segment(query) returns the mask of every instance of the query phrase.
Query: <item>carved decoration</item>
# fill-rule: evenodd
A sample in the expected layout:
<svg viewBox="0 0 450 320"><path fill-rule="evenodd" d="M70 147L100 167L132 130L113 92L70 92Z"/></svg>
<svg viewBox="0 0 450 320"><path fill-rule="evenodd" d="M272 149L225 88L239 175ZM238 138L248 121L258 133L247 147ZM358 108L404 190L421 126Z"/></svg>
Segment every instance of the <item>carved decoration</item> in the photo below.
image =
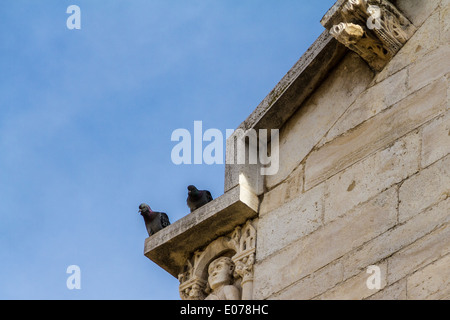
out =
<svg viewBox="0 0 450 320"><path fill-rule="evenodd" d="M180 285L179 287L180 295L183 300L226 299L234 299L251 300L253 289L253 266L255 261L256 241L256 230L253 225L252 221L248 221L244 226L237 227L232 233L227 236L221 237L209 244L204 250L195 252L189 260L187 261L183 271L179 276Z"/></svg>
<svg viewBox="0 0 450 320"><path fill-rule="evenodd" d="M386 64L403 46L414 33L416 29L404 15L392 4L386 0L347 0L341 8L341 16L343 21L339 24L332 27L330 33L340 42L357 53L368 62L371 67L379 72Z"/></svg>
<svg viewBox="0 0 450 320"><path fill-rule="evenodd" d="M376 70L381 70L392 57L392 56L384 47L380 40L364 30L364 28L359 25L351 23L345 23L343 22L333 27L330 32L337 40L355 52L368 62L370 66Z"/></svg>

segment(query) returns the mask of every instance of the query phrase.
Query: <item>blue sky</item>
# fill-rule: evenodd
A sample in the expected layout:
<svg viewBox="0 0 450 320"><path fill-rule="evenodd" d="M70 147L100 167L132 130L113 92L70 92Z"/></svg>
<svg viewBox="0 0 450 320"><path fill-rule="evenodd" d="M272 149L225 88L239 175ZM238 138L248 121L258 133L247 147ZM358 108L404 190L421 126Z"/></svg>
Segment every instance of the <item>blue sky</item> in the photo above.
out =
<svg viewBox="0 0 450 320"><path fill-rule="evenodd" d="M223 194L224 165L173 165L170 152L176 143L171 141L172 132L181 127L193 132L194 120L203 121L203 128L234 129L246 118L324 30L319 21L335 0L308 1L230 0L88 0L6 0L1 2L0 22L0 299L178 299L178 281L145 257L143 253L144 240L147 236L142 217L138 213L139 203L148 202L154 210L167 212L173 223L190 212L185 203L189 183L210 190L215 198ZM66 8L73 3L81 8L81 30L68 30ZM66 285L68 265L78 265L81 269L81 290L68 290Z"/></svg>

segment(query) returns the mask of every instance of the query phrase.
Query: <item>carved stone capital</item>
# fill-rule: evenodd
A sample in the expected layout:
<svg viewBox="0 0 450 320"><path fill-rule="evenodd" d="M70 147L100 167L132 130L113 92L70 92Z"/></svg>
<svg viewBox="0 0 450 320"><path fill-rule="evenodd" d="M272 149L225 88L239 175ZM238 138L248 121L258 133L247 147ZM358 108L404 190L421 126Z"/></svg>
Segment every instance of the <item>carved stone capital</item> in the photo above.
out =
<svg viewBox="0 0 450 320"><path fill-rule="evenodd" d="M345 0L335 11L329 19L336 22L330 29L330 33L340 42L361 56L375 71L380 71L389 61L403 46L414 33L416 29L411 23L393 4L386 0Z"/></svg>
<svg viewBox="0 0 450 320"><path fill-rule="evenodd" d="M237 259L233 258L233 260L236 266L235 271L236 274L242 278L242 280L241 284L243 284L249 281L253 281L253 267L255 260L255 254L253 253L249 253L251 254L247 254L243 257Z"/></svg>
<svg viewBox="0 0 450 320"><path fill-rule="evenodd" d="M205 291L207 284L208 283L204 280L196 278L194 278L182 283L179 288L180 296L183 300L204 300L206 296Z"/></svg>
<svg viewBox="0 0 450 320"><path fill-rule="evenodd" d="M240 298L251 299L252 295L253 271L253 266L255 262L256 242L256 230L250 219L245 225L237 227L231 234L217 239L212 242L203 250L193 253L191 258L186 262L184 270L179 276L180 285L179 289L180 295L183 300L204 300L209 294L213 293L209 285L208 268L212 262L224 257L228 257L229 264L233 265L232 271L229 276L228 282L224 285L230 287L235 287L240 294ZM224 295L222 290L217 296Z"/></svg>

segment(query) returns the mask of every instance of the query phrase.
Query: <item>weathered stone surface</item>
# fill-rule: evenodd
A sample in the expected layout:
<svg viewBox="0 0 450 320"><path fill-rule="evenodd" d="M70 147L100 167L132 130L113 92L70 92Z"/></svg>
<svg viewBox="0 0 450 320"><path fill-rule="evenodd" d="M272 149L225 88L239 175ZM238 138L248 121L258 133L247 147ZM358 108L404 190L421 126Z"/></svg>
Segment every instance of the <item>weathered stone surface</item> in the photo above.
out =
<svg viewBox="0 0 450 320"><path fill-rule="evenodd" d="M259 215L263 216L267 213L278 208L283 205L283 204L292 200L299 196L303 190L303 183L304 177L303 170L303 166L301 163L289 176L285 181L270 191L264 194L264 196L261 202L260 210Z"/></svg>
<svg viewBox="0 0 450 320"><path fill-rule="evenodd" d="M226 140L226 153L225 176L224 190L226 192L239 185L240 184L251 190L254 194L260 196L263 192L264 182L264 178L260 173L261 167L260 163L254 164L250 164L249 157L249 142L247 137L249 133L242 130L235 130L231 136ZM238 164L238 152L245 153L245 160L244 164ZM245 150L241 149L239 140L246 139Z"/></svg>
<svg viewBox="0 0 450 320"><path fill-rule="evenodd" d="M327 189L325 203L325 224L339 217L357 205L364 202L380 193L382 191L403 180L418 171L419 167L420 141L420 136L418 132L414 132L404 138L397 141L390 147L384 150L380 151L356 164L329 179L326 183Z"/></svg>
<svg viewBox="0 0 450 320"><path fill-rule="evenodd" d="M160 231L151 237L147 238L145 242L144 254L176 278L180 274L187 260L192 253L221 236L230 232L236 227L245 223L248 219L256 217L260 200L250 191L244 187L238 186L219 198L217 198Z"/></svg>
<svg viewBox="0 0 450 320"><path fill-rule="evenodd" d="M418 27L422 25L427 19L436 9L439 5L441 1L439 0L397 0L397 6L407 17L414 25Z"/></svg>
<svg viewBox="0 0 450 320"><path fill-rule="evenodd" d="M387 269L387 264L388 263L384 262L377 265L380 269L381 273L381 285L380 289L369 289L367 285L367 280L371 275L364 270L357 275L347 280L321 295L316 299L325 300L361 300L371 296L383 289L386 285Z"/></svg>
<svg viewBox="0 0 450 320"><path fill-rule="evenodd" d="M280 170L275 176L266 176L266 188L271 188L285 179L298 165L324 136L326 133L371 81L373 74L365 63L355 54L349 54L342 62L329 76L308 101L304 105L286 124L280 132ZM348 79L343 82L339 80L343 78Z"/></svg>
<svg viewBox="0 0 450 320"><path fill-rule="evenodd" d="M178 278L180 282L179 290L182 300L252 300L253 296L253 265L255 261L254 257L256 248L257 236L255 220L248 220L245 225L237 226L233 232L227 235L216 239L200 250L194 252L185 263L184 267Z"/></svg>
<svg viewBox="0 0 450 320"><path fill-rule="evenodd" d="M400 204L399 205L399 221L403 222L432 205L446 199L450 196L450 156L448 156L443 159L430 166L404 182L400 188L399 193Z"/></svg>
<svg viewBox="0 0 450 320"><path fill-rule="evenodd" d="M406 68L404 70L395 74L383 81L371 87L362 93L358 98L343 115L333 126L324 139L322 144L330 141L376 115L385 109L391 106L404 98L408 95L407 88L407 78L408 74Z"/></svg>
<svg viewBox="0 0 450 320"><path fill-rule="evenodd" d="M384 67L412 36L416 30L413 24L390 2L386 0L379 0L375 2L361 1L341 1L330 10L333 13L328 13L321 22L339 42L340 42L363 58L374 70L381 71ZM378 13L378 22L375 29L373 16L374 12L372 5L376 6ZM329 21L333 21L333 26L330 25Z"/></svg>
<svg viewBox="0 0 450 320"><path fill-rule="evenodd" d="M272 253L281 249L296 240L314 231L322 225L322 221L324 186L320 185L306 193L284 204L277 209L260 217L258 228L259 240L258 244L257 259L261 260Z"/></svg>
<svg viewBox="0 0 450 320"><path fill-rule="evenodd" d="M449 75L448 73L446 77L447 83L447 100L446 102L447 106L447 110L450 110L450 72Z"/></svg>
<svg viewBox="0 0 450 320"><path fill-rule="evenodd" d="M413 300L437 300L443 298L448 298L450 295L450 255L447 255L415 273L407 279L407 298Z"/></svg>
<svg viewBox="0 0 450 320"><path fill-rule="evenodd" d="M325 28L329 30L330 29L335 25L342 21L342 17L340 13L341 12L341 8L344 2L344 0L338 0L325 14L322 18L320 22Z"/></svg>
<svg viewBox="0 0 450 320"><path fill-rule="evenodd" d="M388 283L393 283L413 272L428 264L442 256L450 253L450 225L447 224L398 252L388 259L389 272L388 277Z"/></svg>
<svg viewBox="0 0 450 320"><path fill-rule="evenodd" d="M246 120L238 127L246 130L251 128L258 129L273 129L281 128L304 101L329 74L330 70L340 61L347 51L345 47L337 41L325 30L321 35L262 102L258 106Z"/></svg>
<svg viewBox="0 0 450 320"><path fill-rule="evenodd" d="M306 300L311 299L334 287L337 284L342 281L342 266L339 261L331 263L330 264L317 271L311 275L302 279L291 286L282 291L278 294L268 298L270 299L285 300Z"/></svg>
<svg viewBox="0 0 450 320"><path fill-rule="evenodd" d="M251 129L280 129L302 104L329 75L329 73L341 60L348 50L331 36L328 31L324 31L322 34L268 95L238 128L245 131ZM225 193L238 185L243 176L248 180L248 184L256 195L262 194L263 177L258 173L260 166L252 165L225 165L225 183L224 185ZM290 174L289 168L279 173L279 176L286 176ZM268 185L273 186L279 183L283 179L279 179L273 183L269 182ZM227 149L227 159L229 159L230 155ZM291 172L295 166L290 168Z"/></svg>
<svg viewBox="0 0 450 320"><path fill-rule="evenodd" d="M425 168L426 167L450 153L450 112L447 112L446 114L432 122L428 125L423 128L422 135L422 167Z"/></svg>
<svg viewBox="0 0 450 320"><path fill-rule="evenodd" d="M392 299L449 298L449 258L450 189L449 100L450 96L449 73L450 0L394 0L394 4L420 28L380 73L375 74L359 56L343 46L325 31L280 82L241 125L241 130L280 128L280 170L277 175L264 177L259 174L260 165L227 165L225 172L225 195L146 240L145 253L151 259L176 277L180 272L181 292L193 298L199 284L205 297L208 293L206 271L217 256L232 258L240 278L235 284L244 296L259 299ZM366 285L368 265L382 266L382 291L370 291ZM254 228L245 241L241 241L248 230L235 227L251 219ZM333 24L333 8L324 20L328 24ZM200 277L194 278L192 270L202 270ZM227 147L227 158L235 155ZM339 0L334 9L339 8L344 1Z"/></svg>
<svg viewBox="0 0 450 320"><path fill-rule="evenodd" d="M445 45L450 43L450 2L447 0L443 0L441 6L440 16L441 30L440 28L441 43Z"/></svg>
<svg viewBox="0 0 450 320"><path fill-rule="evenodd" d="M258 262L255 266L255 299L262 299L276 293L295 282L307 276L369 240L384 232L396 224L397 218L397 195L396 190L392 189L383 193L373 200L357 208L343 217L326 225L307 236L300 239L283 249L263 260Z"/></svg>
<svg viewBox="0 0 450 320"><path fill-rule="evenodd" d="M338 283L342 281L342 264L338 261L326 266L309 276L304 278L282 291L278 294L268 298L270 299L285 300L304 300L311 299L332 288Z"/></svg>
<svg viewBox="0 0 450 320"><path fill-rule="evenodd" d="M402 280L394 284L384 288L384 289L372 296L367 299L369 300L406 300L407 296L406 280Z"/></svg>
<svg viewBox="0 0 450 320"><path fill-rule="evenodd" d="M418 61L426 54L438 48L439 44L439 32L435 32L439 27L439 11L425 22L397 54L376 77L375 81L378 82L382 81L388 77L403 69L412 63Z"/></svg>
<svg viewBox="0 0 450 320"><path fill-rule="evenodd" d="M312 152L306 160L305 175L305 190L309 189L381 148L390 144L443 112L446 108L446 89L447 82L444 80L439 80L411 95L397 104L362 124L347 134L339 137L319 149Z"/></svg>
<svg viewBox="0 0 450 320"><path fill-rule="evenodd" d="M450 44L442 46L438 49L431 52L427 54L415 63L409 66L409 78L408 83L410 92L413 92L427 85L433 81L440 78L445 76L446 74L450 72Z"/></svg>
<svg viewBox="0 0 450 320"><path fill-rule="evenodd" d="M406 223L397 225L393 228L346 255L343 259L344 271L344 278L351 277L367 266L375 263L386 258L417 240L423 237L430 232L446 223L450 222L450 199L448 199L407 221Z"/></svg>

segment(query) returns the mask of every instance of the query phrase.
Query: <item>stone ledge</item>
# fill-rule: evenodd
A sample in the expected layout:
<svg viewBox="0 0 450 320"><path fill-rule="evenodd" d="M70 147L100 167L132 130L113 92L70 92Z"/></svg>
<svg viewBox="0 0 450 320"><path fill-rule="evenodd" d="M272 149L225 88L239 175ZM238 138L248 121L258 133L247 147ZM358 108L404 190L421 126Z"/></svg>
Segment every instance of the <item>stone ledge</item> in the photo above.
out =
<svg viewBox="0 0 450 320"><path fill-rule="evenodd" d="M342 8L346 2L345 0L338 0L328 11L321 20L320 22L325 28L329 30L330 29L335 25L339 23L342 19L341 12Z"/></svg>
<svg viewBox="0 0 450 320"><path fill-rule="evenodd" d="M258 106L252 113L238 128L245 131L251 129L279 129L297 110L308 97L327 76L328 72L338 63L348 50L345 46L341 44L331 36L327 30L325 30L262 102Z"/></svg>
<svg viewBox="0 0 450 320"><path fill-rule="evenodd" d="M258 213L259 200L257 196L243 186L237 186L218 198L193 212L152 236L146 239L144 251L145 256L157 264L162 268L175 277L178 277L191 254L200 249L219 237L233 231L236 226L244 224L249 219L256 217Z"/></svg>
<svg viewBox="0 0 450 320"><path fill-rule="evenodd" d="M346 47L339 42L325 30L313 44L248 117L238 128L245 132L252 129L256 130L263 129L280 129L289 119L302 105L305 100L314 92L327 77L329 72L334 68L349 51ZM225 192L239 185L241 176L244 175L250 188L259 195L263 193L263 187L259 172L259 167L256 165L225 165ZM234 143L235 135L232 135L227 141L227 152L229 151L228 144Z"/></svg>

